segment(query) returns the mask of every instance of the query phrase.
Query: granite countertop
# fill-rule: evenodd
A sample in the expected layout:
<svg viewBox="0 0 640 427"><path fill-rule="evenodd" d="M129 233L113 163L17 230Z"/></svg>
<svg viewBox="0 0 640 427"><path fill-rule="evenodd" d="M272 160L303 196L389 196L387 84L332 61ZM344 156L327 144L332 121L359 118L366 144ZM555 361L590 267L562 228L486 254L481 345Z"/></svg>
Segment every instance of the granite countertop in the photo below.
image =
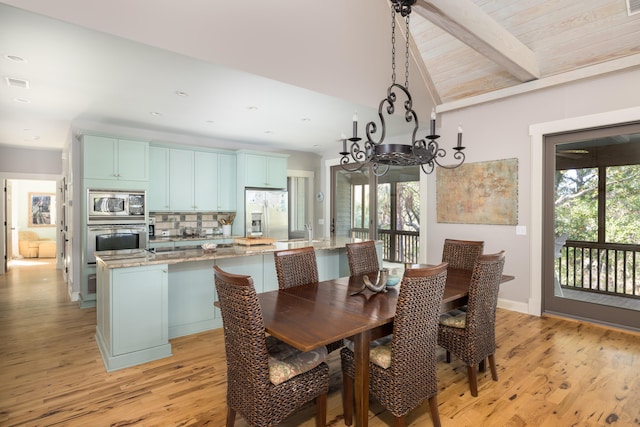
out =
<svg viewBox="0 0 640 427"><path fill-rule="evenodd" d="M153 253L145 250L124 250L95 252L97 263L103 262L109 268L121 268L163 264L173 264L229 258L255 255L273 252L279 250L300 248L312 245L315 250L327 250L344 248L347 243L358 242L363 239L341 238L333 238L321 240L313 240L311 244L306 240L301 240L277 242L271 245L258 245L250 246L234 245L230 247L222 247L212 251L206 251L200 248L186 249L178 249L173 251Z"/></svg>

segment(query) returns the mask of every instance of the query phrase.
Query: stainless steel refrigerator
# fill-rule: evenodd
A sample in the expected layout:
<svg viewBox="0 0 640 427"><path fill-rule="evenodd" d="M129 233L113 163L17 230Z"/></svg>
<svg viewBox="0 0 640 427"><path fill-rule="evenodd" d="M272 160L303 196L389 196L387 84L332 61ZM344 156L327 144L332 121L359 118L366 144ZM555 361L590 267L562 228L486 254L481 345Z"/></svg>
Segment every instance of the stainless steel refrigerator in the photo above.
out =
<svg viewBox="0 0 640 427"><path fill-rule="evenodd" d="M274 238L277 240L288 240L288 192L281 190L274 190L250 188L245 188L245 232L247 237L256 236L260 236Z"/></svg>

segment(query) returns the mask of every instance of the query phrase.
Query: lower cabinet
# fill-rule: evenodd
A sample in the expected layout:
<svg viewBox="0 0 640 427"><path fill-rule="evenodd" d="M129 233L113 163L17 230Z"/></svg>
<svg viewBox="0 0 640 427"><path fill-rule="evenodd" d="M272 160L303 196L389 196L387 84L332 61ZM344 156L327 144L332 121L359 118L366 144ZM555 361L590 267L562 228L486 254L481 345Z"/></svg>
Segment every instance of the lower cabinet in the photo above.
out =
<svg viewBox="0 0 640 427"><path fill-rule="evenodd" d="M107 371L116 370L172 355L168 334L168 266L164 264L147 266L108 269L103 262L98 262L97 297L97 321L96 340Z"/></svg>

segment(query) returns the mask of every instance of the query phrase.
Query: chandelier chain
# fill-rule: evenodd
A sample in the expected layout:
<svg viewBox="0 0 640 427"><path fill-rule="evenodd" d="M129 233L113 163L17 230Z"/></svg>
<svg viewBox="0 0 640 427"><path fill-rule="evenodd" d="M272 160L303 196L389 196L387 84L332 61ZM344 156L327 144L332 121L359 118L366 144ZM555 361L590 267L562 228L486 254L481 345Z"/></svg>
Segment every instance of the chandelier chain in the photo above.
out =
<svg viewBox="0 0 640 427"><path fill-rule="evenodd" d="M409 51L410 47L409 42L409 25L410 15L405 16L406 26L406 30L405 37L406 41L405 46L405 88L407 88L408 90L409 78Z"/></svg>
<svg viewBox="0 0 640 427"><path fill-rule="evenodd" d="M395 30L396 26L395 17L395 13L396 13L394 8L391 8L391 19L392 35L391 39L392 43L392 83L394 83L395 85L396 79L396 75L395 52Z"/></svg>

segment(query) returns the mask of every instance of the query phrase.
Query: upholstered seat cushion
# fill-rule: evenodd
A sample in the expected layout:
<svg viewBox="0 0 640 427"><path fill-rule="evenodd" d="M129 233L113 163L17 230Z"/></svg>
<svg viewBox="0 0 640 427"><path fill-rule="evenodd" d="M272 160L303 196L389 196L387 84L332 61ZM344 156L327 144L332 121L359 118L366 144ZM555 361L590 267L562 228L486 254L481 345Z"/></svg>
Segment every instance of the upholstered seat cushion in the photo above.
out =
<svg viewBox="0 0 640 427"><path fill-rule="evenodd" d="M393 335L389 335L373 341L370 344L370 350L369 355L370 361L384 369L388 369L391 365L391 348ZM354 349L354 345L353 341L345 340L347 348L349 348L353 353Z"/></svg>
<svg viewBox="0 0 640 427"><path fill-rule="evenodd" d="M457 328L464 329L466 324L466 306L459 309L455 309L445 313L440 316L439 323L442 325Z"/></svg>
<svg viewBox="0 0 640 427"><path fill-rule="evenodd" d="M270 381L275 385L280 384L298 375L308 371L316 367L326 360L328 352L325 346L306 352L302 352L287 344L271 336L266 337L267 350L269 357L269 369Z"/></svg>

